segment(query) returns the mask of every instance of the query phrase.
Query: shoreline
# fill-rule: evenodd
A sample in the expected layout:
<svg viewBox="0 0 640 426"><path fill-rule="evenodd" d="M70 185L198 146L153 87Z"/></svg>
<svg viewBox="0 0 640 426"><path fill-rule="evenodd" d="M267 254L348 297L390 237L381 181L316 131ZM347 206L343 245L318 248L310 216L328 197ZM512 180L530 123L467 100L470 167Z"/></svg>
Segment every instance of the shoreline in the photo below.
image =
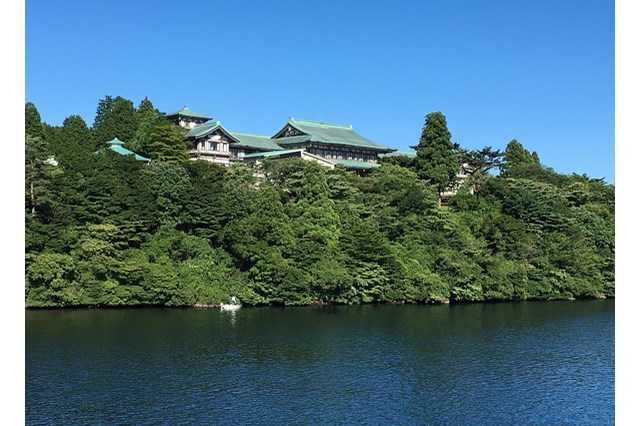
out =
<svg viewBox="0 0 640 426"><path fill-rule="evenodd" d="M450 301L435 303L398 301L394 302L378 302L351 304L322 302L313 302L309 304L292 305L280 304L259 304L255 305L243 304L242 308L290 308L313 307L320 308L345 306L383 305L394 306L411 305L436 306L453 306L483 304L498 304L532 302L573 302L601 300L615 300L615 296L602 296L604 297L562 298L547 299L539 298L531 298L524 300L490 300L474 302L472 301ZM84 305L62 306L25 306L25 311L34 310L65 310L84 309L107 310L122 309L126 310L141 309L195 309L199 310L220 309L220 304L202 304L171 306L155 304L138 304L136 305Z"/></svg>

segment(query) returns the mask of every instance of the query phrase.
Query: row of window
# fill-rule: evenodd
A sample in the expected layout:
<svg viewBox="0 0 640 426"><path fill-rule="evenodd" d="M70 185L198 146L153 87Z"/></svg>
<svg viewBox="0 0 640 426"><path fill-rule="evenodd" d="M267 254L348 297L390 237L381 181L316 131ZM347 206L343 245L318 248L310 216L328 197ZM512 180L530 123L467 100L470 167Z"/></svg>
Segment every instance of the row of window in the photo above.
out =
<svg viewBox="0 0 640 426"><path fill-rule="evenodd" d="M212 141L207 142L203 141L199 145L200 150L210 151L227 152L229 151L229 146L227 143L211 142Z"/></svg>
<svg viewBox="0 0 640 426"><path fill-rule="evenodd" d="M368 162L377 161L377 154L325 149L312 148L307 150L308 152L326 159L358 161ZM244 155L244 150L236 148L230 148L228 143L215 142L211 141L202 141L199 145L199 150L206 151L229 152L236 157L242 158Z"/></svg>
<svg viewBox="0 0 640 426"><path fill-rule="evenodd" d="M363 153L344 151L331 150L321 149L312 149L308 151L315 155L317 155L323 158L330 159L340 160L361 161L368 162L377 160L377 154Z"/></svg>

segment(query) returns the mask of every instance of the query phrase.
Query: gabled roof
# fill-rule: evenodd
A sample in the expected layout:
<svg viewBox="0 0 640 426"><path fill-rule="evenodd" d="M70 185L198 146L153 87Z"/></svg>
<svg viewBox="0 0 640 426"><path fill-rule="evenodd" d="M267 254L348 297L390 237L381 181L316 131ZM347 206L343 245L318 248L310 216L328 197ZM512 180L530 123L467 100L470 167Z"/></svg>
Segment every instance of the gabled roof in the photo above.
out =
<svg viewBox="0 0 640 426"><path fill-rule="evenodd" d="M239 143L241 141L228 131L221 125L219 121L216 122L198 125L189 130L186 135L187 138L191 138L198 139L206 136L218 130L219 130L226 134L228 138L235 142Z"/></svg>
<svg viewBox="0 0 640 426"><path fill-rule="evenodd" d="M124 142L116 138L107 142L111 150L121 155L133 155L136 161L141 161L150 162L150 159L139 155L123 147Z"/></svg>
<svg viewBox="0 0 640 426"><path fill-rule="evenodd" d="M354 132L351 126L336 125L323 123L299 120L289 118L288 122L273 138L277 144L284 145L307 142L316 142L360 148L368 149L380 152L391 152L395 150L367 139ZM288 125L300 132L302 135L283 137L284 132Z"/></svg>
<svg viewBox="0 0 640 426"><path fill-rule="evenodd" d="M239 140L239 146L253 149L261 151L274 151L283 150L283 148L276 144L270 137L266 136L255 135L242 133L232 132L234 133L230 133Z"/></svg>
<svg viewBox="0 0 640 426"><path fill-rule="evenodd" d="M213 119L213 117L209 117L192 111L185 106L181 110L170 114L167 114L166 117L180 116L200 119L208 121Z"/></svg>

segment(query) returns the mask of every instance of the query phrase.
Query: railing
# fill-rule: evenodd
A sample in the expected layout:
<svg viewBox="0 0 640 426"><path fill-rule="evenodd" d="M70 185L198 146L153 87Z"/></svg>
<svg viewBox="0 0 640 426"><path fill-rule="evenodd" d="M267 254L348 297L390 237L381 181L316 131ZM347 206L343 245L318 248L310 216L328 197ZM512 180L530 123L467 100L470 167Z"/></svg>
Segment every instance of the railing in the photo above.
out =
<svg viewBox="0 0 640 426"><path fill-rule="evenodd" d="M199 149L195 150L193 149L188 151L191 154L200 155L204 155L225 156L229 156L232 154L228 151L209 150L205 149Z"/></svg>

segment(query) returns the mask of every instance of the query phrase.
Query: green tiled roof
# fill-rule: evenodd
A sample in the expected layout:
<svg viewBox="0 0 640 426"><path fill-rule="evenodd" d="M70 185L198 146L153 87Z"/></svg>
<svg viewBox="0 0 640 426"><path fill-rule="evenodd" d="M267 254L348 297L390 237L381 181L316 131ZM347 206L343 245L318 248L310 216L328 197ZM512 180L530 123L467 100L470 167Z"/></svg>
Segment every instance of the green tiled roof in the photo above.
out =
<svg viewBox="0 0 640 426"><path fill-rule="evenodd" d="M392 153L388 153L378 154L379 157L387 157L402 156L415 157L416 153L415 152L401 151L397 151Z"/></svg>
<svg viewBox="0 0 640 426"><path fill-rule="evenodd" d="M354 132L351 126L336 125L307 121L297 120L290 118L287 124L306 135L274 139L280 145L284 145L307 142L316 142L360 148L368 149L380 152L391 152L395 150L367 139Z"/></svg>
<svg viewBox="0 0 640 426"><path fill-rule="evenodd" d="M239 146L258 150L263 151L272 151L283 150L283 148L276 144L270 137L266 136L255 135L242 133L235 133L230 133L239 140Z"/></svg>
<svg viewBox="0 0 640 426"><path fill-rule="evenodd" d="M332 162L337 164L338 165L343 166L348 168L363 169L370 169L379 167L379 165L375 163L364 162L344 160L329 160Z"/></svg>
<svg viewBox="0 0 640 426"><path fill-rule="evenodd" d="M205 136L213 132L218 129L220 129L229 136L229 138L236 142L240 142L240 140L228 131L221 125L219 121L216 122L198 125L189 130L186 135L187 138L193 138L197 139Z"/></svg>
<svg viewBox="0 0 640 426"><path fill-rule="evenodd" d="M150 162L151 160L145 157L139 155L123 147L124 142L119 140L120 139L116 138L107 143L110 149L115 152L121 155L133 155L136 161L141 161Z"/></svg>
<svg viewBox="0 0 640 426"><path fill-rule="evenodd" d="M213 117L209 117L192 111L185 106L184 108L179 111L169 114L165 115L168 117L177 116L181 116L195 118L204 119L208 121L209 120L213 119Z"/></svg>
<svg viewBox="0 0 640 426"><path fill-rule="evenodd" d="M323 159L324 161L352 169L372 169L380 166L378 164L365 162L342 160L337 160ZM293 149L291 150L283 150L267 152L263 152L246 155L243 157L246 159L252 159L281 156L294 153L301 153L306 151L303 149ZM313 154L308 154L311 155L315 157Z"/></svg>
<svg viewBox="0 0 640 426"><path fill-rule="evenodd" d="M245 160L247 158L258 158L275 156L284 155L297 152L301 152L305 150L301 149L293 149L291 150L281 150L277 151L263 152L246 155L244 156Z"/></svg>

